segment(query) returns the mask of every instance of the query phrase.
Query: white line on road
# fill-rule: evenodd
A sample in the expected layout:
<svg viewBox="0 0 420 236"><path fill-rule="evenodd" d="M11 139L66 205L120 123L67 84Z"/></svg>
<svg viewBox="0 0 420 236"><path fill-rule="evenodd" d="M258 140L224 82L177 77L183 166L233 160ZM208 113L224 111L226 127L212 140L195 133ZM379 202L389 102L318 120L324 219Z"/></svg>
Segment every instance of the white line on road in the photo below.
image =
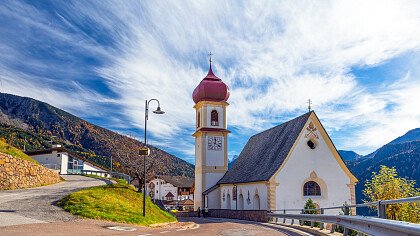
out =
<svg viewBox="0 0 420 236"><path fill-rule="evenodd" d="M161 231L163 232L159 232L162 234L169 233L171 231Z"/></svg>
<svg viewBox="0 0 420 236"><path fill-rule="evenodd" d="M184 228L180 229L175 230L177 231L183 231L187 230L187 228Z"/></svg>
<svg viewBox="0 0 420 236"><path fill-rule="evenodd" d="M194 227L189 229L195 229L199 228L200 225L198 224Z"/></svg>
<svg viewBox="0 0 420 236"><path fill-rule="evenodd" d="M137 235L140 236L149 236L153 234L139 234L141 235Z"/></svg>

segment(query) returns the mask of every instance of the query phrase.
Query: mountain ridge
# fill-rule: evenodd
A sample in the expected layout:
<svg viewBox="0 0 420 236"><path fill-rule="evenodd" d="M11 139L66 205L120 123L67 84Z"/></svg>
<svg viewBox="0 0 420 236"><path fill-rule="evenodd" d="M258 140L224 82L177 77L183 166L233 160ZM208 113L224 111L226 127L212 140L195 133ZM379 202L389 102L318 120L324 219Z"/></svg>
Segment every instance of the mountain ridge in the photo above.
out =
<svg viewBox="0 0 420 236"><path fill-rule="evenodd" d="M50 147L49 139L54 136L58 137L53 141L63 144L66 148L102 165L106 166L110 166L109 159L112 155L114 167L118 170L134 176L141 176L143 165L143 158L134 158L139 157L137 152L139 148L145 146L142 142L96 125L89 122L58 108L41 101L26 97L22 97L10 94L0 93L0 137L3 137L16 146L27 150L42 149ZM151 150L151 154L148 158L147 167L148 179L157 174L168 175L184 175L190 177L194 176L194 169L193 165L177 157L151 145L147 145Z"/></svg>

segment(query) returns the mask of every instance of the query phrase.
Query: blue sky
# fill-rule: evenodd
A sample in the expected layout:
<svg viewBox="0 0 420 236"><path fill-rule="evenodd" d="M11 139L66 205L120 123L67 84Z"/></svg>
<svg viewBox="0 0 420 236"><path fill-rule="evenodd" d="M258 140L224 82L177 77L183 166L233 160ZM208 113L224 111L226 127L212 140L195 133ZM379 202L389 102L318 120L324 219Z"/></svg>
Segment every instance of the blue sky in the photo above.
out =
<svg viewBox="0 0 420 236"><path fill-rule="evenodd" d="M228 112L228 125L232 133L229 140L229 156L238 155L251 135L300 115L307 111L307 98L313 99L313 107L338 148L366 154L410 130L420 126L420 2L414 1L173 1L10 1L0 3L0 73L1 91L42 100L70 112L96 124L143 140L144 99L157 98L166 114L161 116L151 115L148 123L150 143L193 163L194 157L193 134L195 119L191 93L208 71L208 51L213 52L214 72L231 87Z"/></svg>

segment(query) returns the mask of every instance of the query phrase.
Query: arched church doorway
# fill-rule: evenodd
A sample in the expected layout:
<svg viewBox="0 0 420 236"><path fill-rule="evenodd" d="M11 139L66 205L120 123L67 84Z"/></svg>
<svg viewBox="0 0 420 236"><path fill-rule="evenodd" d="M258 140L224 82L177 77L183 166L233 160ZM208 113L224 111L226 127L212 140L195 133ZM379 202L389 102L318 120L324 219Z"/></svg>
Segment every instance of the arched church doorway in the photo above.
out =
<svg viewBox="0 0 420 236"><path fill-rule="evenodd" d="M227 200L226 207L227 209L231 209L231 199L230 194L227 194L227 197L226 202Z"/></svg>
<svg viewBox="0 0 420 236"><path fill-rule="evenodd" d="M244 198L242 194L240 194L238 198L238 210L244 210Z"/></svg>
<svg viewBox="0 0 420 236"><path fill-rule="evenodd" d="M260 198L258 194L256 194L254 195L253 204L253 209L256 210L260 210Z"/></svg>

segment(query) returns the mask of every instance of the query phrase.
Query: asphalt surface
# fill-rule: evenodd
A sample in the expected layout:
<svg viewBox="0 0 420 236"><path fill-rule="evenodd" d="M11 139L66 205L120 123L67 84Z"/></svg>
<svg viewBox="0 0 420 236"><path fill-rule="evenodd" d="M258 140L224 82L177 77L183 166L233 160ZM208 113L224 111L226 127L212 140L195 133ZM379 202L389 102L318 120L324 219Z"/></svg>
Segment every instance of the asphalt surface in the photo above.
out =
<svg viewBox="0 0 420 236"><path fill-rule="evenodd" d="M83 219L67 222L61 222L34 224L19 225L4 227L0 227L0 235L4 236L15 235L47 236L52 235L56 236L75 235L133 235L142 236L165 235L194 236L198 235L203 236L209 235L234 236L261 236L265 235L296 236L310 236L311 234L277 225L254 222L226 219L209 218L205 219L201 218L182 218L179 223L154 228L137 226L104 221Z"/></svg>
<svg viewBox="0 0 420 236"><path fill-rule="evenodd" d="M172 224L156 227L145 227L98 220L84 219L70 214L55 205L57 201L70 193L84 188L89 187L107 184L104 180L95 179L76 175L61 176L67 180L56 184L42 187L27 189L4 191L0 191L0 236L15 235L111 235L136 235L140 236L161 235L233 235L281 235L292 236L311 235L303 232L277 225L245 221L227 219L207 218L181 218L179 223Z"/></svg>
<svg viewBox="0 0 420 236"><path fill-rule="evenodd" d="M77 175L65 175L61 176L66 180L53 185L27 189L0 191L0 227L7 226L25 224L62 221L68 221L77 219L78 217L66 212L54 203L72 192L88 187L103 185L107 183L103 180L90 178Z"/></svg>

